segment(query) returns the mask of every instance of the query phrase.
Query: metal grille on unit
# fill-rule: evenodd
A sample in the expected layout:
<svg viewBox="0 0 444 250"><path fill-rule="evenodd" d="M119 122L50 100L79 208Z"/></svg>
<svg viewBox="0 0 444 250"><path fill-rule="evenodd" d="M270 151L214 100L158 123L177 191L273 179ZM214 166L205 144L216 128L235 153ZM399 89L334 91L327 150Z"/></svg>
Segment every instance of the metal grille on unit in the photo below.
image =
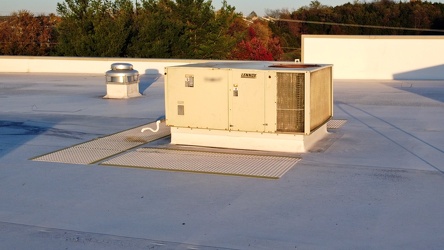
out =
<svg viewBox="0 0 444 250"><path fill-rule="evenodd" d="M277 73L277 132L304 132L304 110L305 92L304 88L305 80L305 74L301 73Z"/></svg>
<svg viewBox="0 0 444 250"><path fill-rule="evenodd" d="M310 85L310 130L314 130L322 125L332 117L332 97L331 72L331 68L327 68L323 70L316 71L311 74Z"/></svg>

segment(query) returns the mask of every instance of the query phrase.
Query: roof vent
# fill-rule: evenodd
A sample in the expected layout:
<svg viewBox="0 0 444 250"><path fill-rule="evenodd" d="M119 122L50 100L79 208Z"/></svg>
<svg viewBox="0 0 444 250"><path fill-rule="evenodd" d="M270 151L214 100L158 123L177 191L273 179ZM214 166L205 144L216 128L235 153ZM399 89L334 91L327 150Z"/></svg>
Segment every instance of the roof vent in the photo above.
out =
<svg viewBox="0 0 444 250"><path fill-rule="evenodd" d="M141 96L139 92L139 82L140 80L138 71L133 69L133 65L128 63L113 63L110 70L106 72L106 77L107 95L103 98L123 99Z"/></svg>

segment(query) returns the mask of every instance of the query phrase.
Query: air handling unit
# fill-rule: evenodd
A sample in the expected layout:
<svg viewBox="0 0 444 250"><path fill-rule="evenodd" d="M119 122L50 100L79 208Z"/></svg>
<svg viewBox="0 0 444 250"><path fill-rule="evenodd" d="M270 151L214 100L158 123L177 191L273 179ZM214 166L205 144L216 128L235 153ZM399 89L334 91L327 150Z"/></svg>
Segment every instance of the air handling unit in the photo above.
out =
<svg viewBox="0 0 444 250"><path fill-rule="evenodd" d="M327 134L326 124L333 115L332 65L312 64L259 62L212 62L206 63L167 67L165 71L165 90L166 124L171 127L171 143L187 145L287 152L305 152Z"/></svg>

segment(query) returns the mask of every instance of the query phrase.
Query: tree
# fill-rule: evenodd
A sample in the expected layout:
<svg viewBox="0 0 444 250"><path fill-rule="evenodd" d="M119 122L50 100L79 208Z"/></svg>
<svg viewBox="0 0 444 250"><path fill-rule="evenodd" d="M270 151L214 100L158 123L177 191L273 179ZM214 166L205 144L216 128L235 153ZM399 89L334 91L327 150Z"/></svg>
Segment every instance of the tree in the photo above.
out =
<svg viewBox="0 0 444 250"><path fill-rule="evenodd" d="M206 44L202 48L202 52L209 56L206 58L217 59L225 59L229 58L232 49L238 42L241 38L241 33L244 31L236 31L235 26L242 18L241 14L235 12L235 8L228 5L226 1L224 0L222 8L215 13L215 17L214 21L208 28L208 33L206 37Z"/></svg>
<svg viewBox="0 0 444 250"><path fill-rule="evenodd" d="M256 37L254 37L254 38L248 41L243 40L236 48L232 53L233 59L242 60L262 60L271 61L273 60L273 56L271 52L267 50L267 49L261 41Z"/></svg>
<svg viewBox="0 0 444 250"><path fill-rule="evenodd" d="M170 0L150 0L146 1L142 1L142 6L137 6L137 15L135 19L135 32L129 47L129 56L134 57L157 58L168 58L172 56L172 48L180 33L180 23L176 22L173 11L175 3Z"/></svg>
<svg viewBox="0 0 444 250"><path fill-rule="evenodd" d="M173 56L180 58L213 59L226 59L235 43L235 39L228 35L229 29L234 20L238 15L233 7L228 5L226 1L223 1L223 7L217 12L215 12L210 1L198 0L177 0L175 5L176 21L180 27L180 35L178 39L173 45Z"/></svg>
<svg viewBox="0 0 444 250"><path fill-rule="evenodd" d="M67 0L57 4L57 11L60 16L62 21L58 27L59 35L59 41L58 50L59 54L69 56L97 56L101 57L126 56L126 51L132 30L133 20L133 3L129 0L118 0L114 1L104 0Z"/></svg>
<svg viewBox="0 0 444 250"><path fill-rule="evenodd" d="M231 54L231 59L250 60L265 60L269 61L274 60L280 60L283 53L280 43L279 38L274 36L270 28L266 22L255 20L248 28L248 32L244 39L234 48Z"/></svg>
<svg viewBox="0 0 444 250"><path fill-rule="evenodd" d="M278 21L273 21L268 23L268 25L272 32L275 37L279 38L279 43L283 52L283 53L280 59L282 60L291 61L301 58L301 53L300 48L301 46L299 38L301 34L301 28L302 24L298 22ZM276 11L267 10L266 14L276 19L280 19L289 20L294 19L291 12L287 9L282 9L280 10L274 10Z"/></svg>
<svg viewBox="0 0 444 250"><path fill-rule="evenodd" d="M54 45L56 41L55 25L60 21L56 16L52 14L48 16L41 15L35 16L28 11L23 10L16 13L12 13L12 16L0 23L0 54L7 55L20 55L39 56L50 55L54 53Z"/></svg>
<svg viewBox="0 0 444 250"><path fill-rule="evenodd" d="M282 44L286 47L301 47L301 34L329 34L352 35L413 35L426 34L443 35L444 33L431 31L422 31L418 29L439 29L443 30L444 24L444 4L417 1L413 2L396 2L392 0L383 0L371 2L361 1L355 1L334 7L325 6L316 0L311 2L309 6L303 7L291 13L285 10L279 11L267 11L275 18L286 19L283 21L278 21L268 24L272 29L273 33L279 37ZM298 55L296 51L289 51L282 58L290 58L294 55ZM417 28L418 30L402 29L404 28ZM291 19L295 20L294 22L286 21ZM313 21L317 23L311 23L306 21ZM380 25L383 28L375 28ZM338 25L330 24L332 23L338 23Z"/></svg>
<svg viewBox="0 0 444 250"><path fill-rule="evenodd" d="M137 31L131 42L130 51L130 56L140 57L177 58L220 59L226 59L231 49L236 43L236 37L230 36L230 28L238 16L235 12L234 8L230 6L224 1L221 9L216 12L211 5L211 1L197 0L179 0L175 1L167 0L142 0L142 5L138 12L136 20Z"/></svg>

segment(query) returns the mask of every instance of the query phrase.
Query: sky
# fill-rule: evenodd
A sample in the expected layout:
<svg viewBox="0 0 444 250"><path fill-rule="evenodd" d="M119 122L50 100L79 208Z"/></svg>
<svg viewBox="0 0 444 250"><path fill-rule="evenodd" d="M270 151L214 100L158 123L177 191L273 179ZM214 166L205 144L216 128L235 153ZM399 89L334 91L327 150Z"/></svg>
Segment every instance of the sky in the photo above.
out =
<svg viewBox="0 0 444 250"><path fill-rule="evenodd" d="M245 15L247 15L254 11L260 16L265 16L265 9L274 10L288 9L289 11L296 10L304 6L308 6L312 0L240 0L227 0L228 4L235 7L237 12L241 12ZM27 10L35 14L43 14L56 13L56 7L58 2L64 2L64 0L0 0L0 15L8 15L15 11L23 10ZM353 2L353 0L318 0L322 5L335 6L344 4L348 2ZM222 5L222 0L213 0L212 5L218 10ZM366 0L370 2L374 0Z"/></svg>
<svg viewBox="0 0 444 250"><path fill-rule="evenodd" d="M241 12L245 15L247 15L254 11L260 16L264 16L267 9L270 10L276 10L287 9L290 11L296 10L302 7L309 5L312 0L238 0L227 0L228 4L235 7L237 12ZM56 13L56 7L58 2L64 2L64 0L0 0L0 15L10 15L12 12L22 10L27 10L35 14L43 14ZM348 2L354 2L354 0L318 0L322 5L333 6L342 5ZM213 0L212 5L218 10L222 5L222 0ZM431 2L444 2L444 0L428 0ZM371 2L375 0L359 0L363 2ZM409 0L401 0L405 2ZM395 0L397 3L399 0Z"/></svg>

